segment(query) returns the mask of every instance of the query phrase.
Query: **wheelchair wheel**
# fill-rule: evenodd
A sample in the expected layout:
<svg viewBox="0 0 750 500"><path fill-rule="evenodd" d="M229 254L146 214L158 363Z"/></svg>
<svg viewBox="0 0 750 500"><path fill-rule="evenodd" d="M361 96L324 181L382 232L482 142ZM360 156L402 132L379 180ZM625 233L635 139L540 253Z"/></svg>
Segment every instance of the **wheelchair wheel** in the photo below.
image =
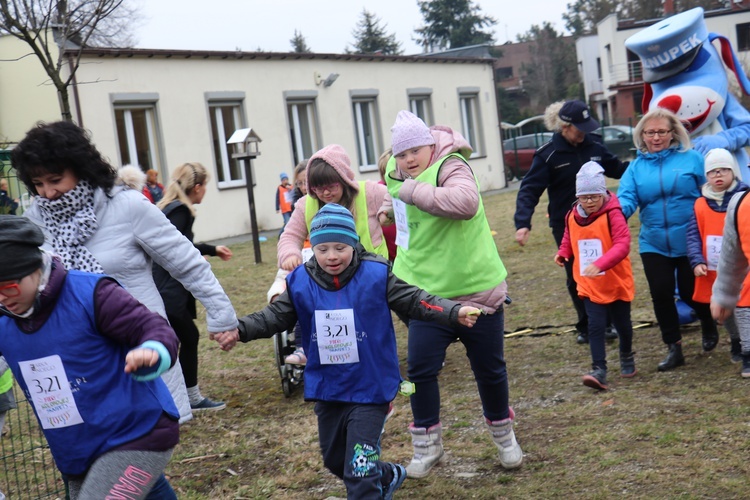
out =
<svg viewBox="0 0 750 500"><path fill-rule="evenodd" d="M286 352L288 348L288 339L287 332L282 332L274 335L274 345L276 361L277 366L281 379L284 380L287 378L287 369L284 360L288 353Z"/></svg>
<svg viewBox="0 0 750 500"><path fill-rule="evenodd" d="M282 380L282 387L284 395L288 398L291 397L293 390L292 385L289 379L285 378L283 379Z"/></svg>

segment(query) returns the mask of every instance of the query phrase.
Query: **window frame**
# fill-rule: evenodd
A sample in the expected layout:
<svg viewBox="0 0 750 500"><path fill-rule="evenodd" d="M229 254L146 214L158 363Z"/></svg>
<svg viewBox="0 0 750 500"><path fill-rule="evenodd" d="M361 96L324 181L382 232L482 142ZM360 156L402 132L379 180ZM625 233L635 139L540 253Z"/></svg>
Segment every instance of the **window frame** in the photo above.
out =
<svg viewBox="0 0 750 500"><path fill-rule="evenodd" d="M408 105L409 103L408 109L414 114L419 117L429 126L434 125L435 124L431 97L433 90L430 88L412 88L407 89ZM417 111L418 103L422 103L425 116L421 116Z"/></svg>
<svg viewBox="0 0 750 500"><path fill-rule="evenodd" d="M464 137L470 144L473 150L470 158L486 157L483 126L480 101L480 87L461 87L458 89L459 105L459 110L461 119L462 133Z"/></svg>
<svg viewBox="0 0 750 500"><path fill-rule="evenodd" d="M308 159L317 151L322 148L322 136L319 115L317 105L318 91L284 91L283 96L284 100L287 124L287 128L290 132L289 138L292 160L295 165L304 159ZM311 149L310 154L306 154L304 150L304 138L302 137L303 131L300 127L301 124L299 111L297 107L303 105L308 108L307 126L310 132L308 139Z"/></svg>
<svg viewBox="0 0 750 500"><path fill-rule="evenodd" d="M159 121L159 93L115 93L110 95L110 99L115 137L120 163L122 165L130 164L138 167L144 172L149 169L154 169L158 171L161 178L167 178L169 173L165 171L165 161L163 149L164 142ZM142 165L138 157L138 143L132 113L141 110L145 110L146 128L146 136L149 140L148 153L153 165ZM123 112L125 143L127 147L128 160L125 159L121 145L121 136L118 124L118 112Z"/></svg>
<svg viewBox="0 0 750 500"><path fill-rule="evenodd" d="M379 91L375 89L363 89L359 90L350 90L350 98L355 136L355 142L357 150L358 170L361 173L378 171L378 159L383 150L382 145L381 129L379 115L378 101ZM369 122L372 152L373 158L368 158L367 149L368 143L366 135L366 130L361 126L363 118L362 106L366 104L369 111ZM372 159L372 164L366 161Z"/></svg>
<svg viewBox="0 0 750 500"><path fill-rule="evenodd" d="M207 116L207 125L209 130L216 185L219 190L245 187L247 182L243 165L238 163L239 178L231 178L232 166L231 148L227 143L227 138L224 125L224 118L221 109L231 107L236 124L234 130L245 128L247 123L244 105L246 96L245 92L204 92ZM216 119L218 137L214 137L213 123L212 118ZM226 146L217 155L216 144L222 144ZM217 164L217 158L221 158L221 165ZM221 168L222 176L218 175Z"/></svg>

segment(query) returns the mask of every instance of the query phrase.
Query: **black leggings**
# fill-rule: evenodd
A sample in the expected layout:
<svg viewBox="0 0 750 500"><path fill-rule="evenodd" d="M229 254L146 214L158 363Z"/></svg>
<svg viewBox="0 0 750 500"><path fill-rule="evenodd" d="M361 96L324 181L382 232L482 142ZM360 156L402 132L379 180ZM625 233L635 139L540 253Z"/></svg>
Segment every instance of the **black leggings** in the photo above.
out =
<svg viewBox="0 0 750 500"><path fill-rule="evenodd" d="M692 298L694 290L694 274L687 257L668 257L655 253L642 253L641 257L649 287L656 318L659 324L664 344L672 344L681 340L679 319L674 297L675 288L677 284L680 298L694 310L699 318L704 336L716 332L716 325L711 316L709 304L695 303Z"/></svg>
<svg viewBox="0 0 750 500"><path fill-rule="evenodd" d="M179 360L182 367L186 388L195 387L198 383L198 354L199 332L191 317L184 315L173 315L167 314L168 320L180 341L179 356Z"/></svg>

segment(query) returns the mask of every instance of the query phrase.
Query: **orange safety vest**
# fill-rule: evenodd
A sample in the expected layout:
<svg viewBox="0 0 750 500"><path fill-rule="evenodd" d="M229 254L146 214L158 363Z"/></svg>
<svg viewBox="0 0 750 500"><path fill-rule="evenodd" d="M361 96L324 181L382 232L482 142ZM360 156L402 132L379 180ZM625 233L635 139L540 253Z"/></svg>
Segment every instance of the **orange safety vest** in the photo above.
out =
<svg viewBox="0 0 750 500"><path fill-rule="evenodd" d="M746 222L750 220L750 209L749 205L746 201L747 193L745 193L739 201L736 207L735 216L735 224L741 248L746 258L750 259L750 223ZM743 282L737 307L750 307L750 272L745 278ZM741 219L744 224L738 224Z"/></svg>
<svg viewBox="0 0 750 500"><path fill-rule="evenodd" d="M714 246L717 242L709 242L710 236L721 237L723 233L724 224L726 213L722 212L718 212L711 209L704 197L699 197L694 204L694 210L702 245L702 250L704 258L708 257L710 253L714 254L718 253L721 249L709 249L709 245ZM716 269L709 269L706 276L695 277L693 300L700 303L710 303L712 292L712 287L716 278Z"/></svg>
<svg viewBox="0 0 750 500"><path fill-rule="evenodd" d="M279 185L277 193L278 198L279 202L280 211L282 214L287 213L292 211L292 206L293 186L286 186Z"/></svg>
<svg viewBox="0 0 750 500"><path fill-rule="evenodd" d="M608 214L604 214L588 225L582 226L575 220L574 209L568 215L568 226L571 244L574 256L574 267L573 274L577 285L578 295L589 299L596 304L609 304L619 300L629 302L633 301L635 289L630 259L628 255L612 268L595 277L584 277L581 273L581 263L587 262L592 263L606 253L613 245ZM588 246L587 252L594 252L589 259L581 255L581 248Z"/></svg>

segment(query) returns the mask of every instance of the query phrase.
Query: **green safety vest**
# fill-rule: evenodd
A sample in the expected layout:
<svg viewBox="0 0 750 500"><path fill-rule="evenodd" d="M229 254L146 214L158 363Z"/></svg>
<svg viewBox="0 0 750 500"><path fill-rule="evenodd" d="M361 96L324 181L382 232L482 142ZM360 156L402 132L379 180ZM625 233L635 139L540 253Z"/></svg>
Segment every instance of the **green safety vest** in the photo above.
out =
<svg viewBox="0 0 750 500"><path fill-rule="evenodd" d="M365 181L359 181L359 191L354 200L355 206L354 216L355 222L355 228L360 242L366 251L380 255L388 259L388 250L385 238L381 236L381 242L378 247L374 247L370 233L368 221L369 217L365 189ZM309 234L313 217L315 216L322 206L319 200L315 199L308 195L305 207L305 216L307 229Z"/></svg>
<svg viewBox="0 0 750 500"><path fill-rule="evenodd" d="M477 212L470 220L457 220L432 215L419 209L413 205L406 205L407 220L409 231L408 248L399 246L393 269L394 274L406 282L421 288L432 294L448 298L468 295L492 289L504 281L507 272L500 258L486 218L481 196ZM441 158L418 176L416 180L436 187L441 166L449 158L454 157L467 162L459 153L452 153ZM397 199L403 180L395 179L390 175L396 170L395 157L391 157L386 168L386 183L392 198Z"/></svg>
<svg viewBox="0 0 750 500"><path fill-rule="evenodd" d="M11 370L7 369L0 377L0 394L4 393L8 391L12 388L13 382L13 376Z"/></svg>

